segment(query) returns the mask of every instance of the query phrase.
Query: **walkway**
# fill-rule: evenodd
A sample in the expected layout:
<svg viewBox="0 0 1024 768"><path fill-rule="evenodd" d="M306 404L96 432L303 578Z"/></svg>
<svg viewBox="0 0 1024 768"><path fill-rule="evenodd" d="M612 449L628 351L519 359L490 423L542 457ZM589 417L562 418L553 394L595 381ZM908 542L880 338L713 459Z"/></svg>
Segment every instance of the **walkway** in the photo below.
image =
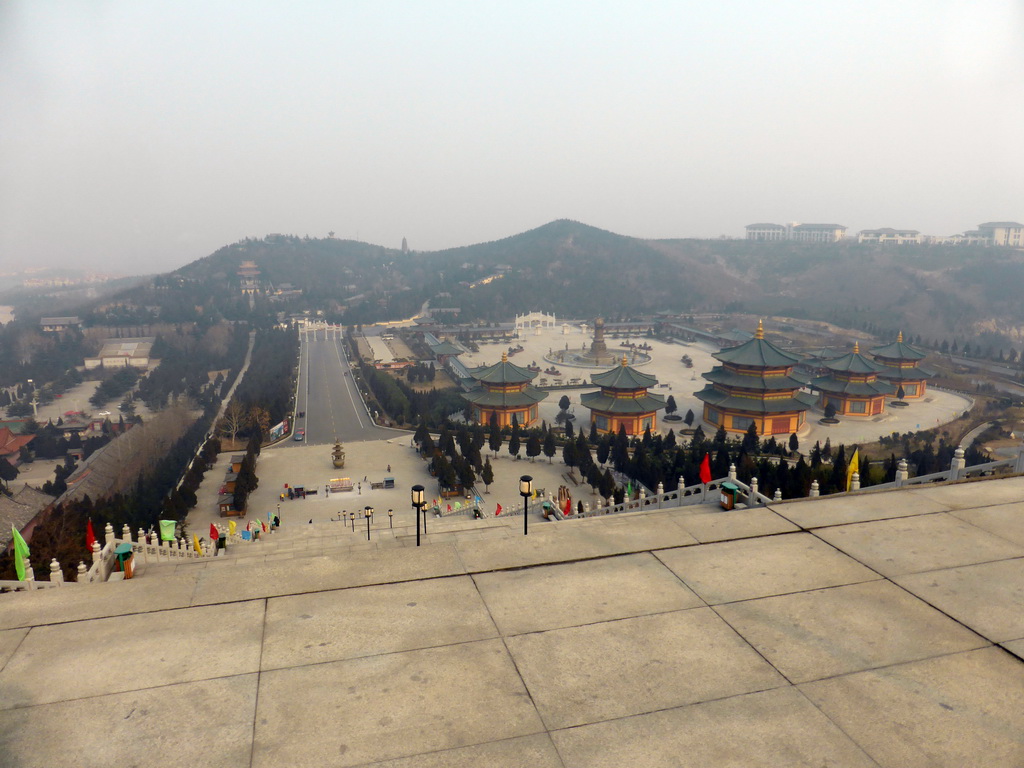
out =
<svg viewBox="0 0 1024 768"><path fill-rule="evenodd" d="M299 547L259 564L229 557L152 569L133 581L0 596L0 766L47 765L280 766L570 766L882 766L886 768L1024 764L1024 507L1024 477L782 503L761 509L723 512L709 506L537 525L528 536L485 536L466 527L417 549L407 536L365 551L311 555Z"/></svg>

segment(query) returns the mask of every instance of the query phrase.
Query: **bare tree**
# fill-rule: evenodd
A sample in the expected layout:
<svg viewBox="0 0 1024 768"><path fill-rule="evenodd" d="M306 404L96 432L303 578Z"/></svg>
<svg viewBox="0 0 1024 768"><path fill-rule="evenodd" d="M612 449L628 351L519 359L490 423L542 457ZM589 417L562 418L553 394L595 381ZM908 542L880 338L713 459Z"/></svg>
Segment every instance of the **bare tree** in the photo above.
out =
<svg viewBox="0 0 1024 768"><path fill-rule="evenodd" d="M238 432L245 426L247 415L242 406L233 398L226 409L219 426L220 433L226 437L230 437L232 443L236 440Z"/></svg>

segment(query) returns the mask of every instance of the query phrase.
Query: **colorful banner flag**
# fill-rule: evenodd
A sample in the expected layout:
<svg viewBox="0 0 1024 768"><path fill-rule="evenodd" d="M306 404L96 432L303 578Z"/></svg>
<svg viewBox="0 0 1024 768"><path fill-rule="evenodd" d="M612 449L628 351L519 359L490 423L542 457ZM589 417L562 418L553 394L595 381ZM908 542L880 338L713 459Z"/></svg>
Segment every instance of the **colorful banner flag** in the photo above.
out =
<svg viewBox="0 0 1024 768"><path fill-rule="evenodd" d="M30 552L28 544L17 529L12 525L13 548L16 574L19 581L26 581L26 567L29 563Z"/></svg>
<svg viewBox="0 0 1024 768"><path fill-rule="evenodd" d="M235 535L236 531L236 522L233 520L229 520L229 535Z"/></svg>
<svg viewBox="0 0 1024 768"><path fill-rule="evenodd" d="M219 531L214 523L211 522L210 527L210 537L212 541L216 541L219 539L220 535Z"/></svg>
<svg viewBox="0 0 1024 768"><path fill-rule="evenodd" d="M496 509L495 516L499 516L503 510L499 502Z"/></svg>
<svg viewBox="0 0 1024 768"><path fill-rule="evenodd" d="M847 471L845 491L849 492L851 488L853 475L855 472L859 474L859 449L855 449L854 453L850 461Z"/></svg>
<svg viewBox="0 0 1024 768"><path fill-rule="evenodd" d="M88 551L91 553L93 549L93 545L96 541L94 530L91 518L89 518L87 522L86 537L86 543Z"/></svg>
<svg viewBox="0 0 1024 768"><path fill-rule="evenodd" d="M708 484L712 479L711 474L709 453L706 453L701 463L699 473L701 483Z"/></svg>
<svg viewBox="0 0 1024 768"><path fill-rule="evenodd" d="M162 541L174 541L175 537L176 521L170 520L159 520L160 537Z"/></svg>
<svg viewBox="0 0 1024 768"><path fill-rule="evenodd" d="M193 536L193 545L195 550L198 554L202 554L202 550L200 542L198 537L195 533Z"/></svg>
<svg viewBox="0 0 1024 768"><path fill-rule="evenodd" d="M632 488L631 481L627 481L627 484L625 492L625 496L626 500L632 499L633 492Z"/></svg>
<svg viewBox="0 0 1024 768"><path fill-rule="evenodd" d="M564 516L568 516L572 514L571 497L566 497L563 513Z"/></svg>

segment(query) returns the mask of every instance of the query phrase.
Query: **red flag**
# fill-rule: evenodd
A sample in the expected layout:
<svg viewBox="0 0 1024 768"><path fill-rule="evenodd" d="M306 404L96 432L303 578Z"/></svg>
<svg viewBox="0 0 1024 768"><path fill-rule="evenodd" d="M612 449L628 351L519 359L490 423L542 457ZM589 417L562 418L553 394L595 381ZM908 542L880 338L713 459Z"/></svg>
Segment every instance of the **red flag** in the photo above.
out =
<svg viewBox="0 0 1024 768"><path fill-rule="evenodd" d="M501 514L502 508L500 504L500 502L497 506L495 514L497 516Z"/></svg>
<svg viewBox="0 0 1024 768"><path fill-rule="evenodd" d="M92 553L93 545L96 541L96 539L91 518L89 518L87 523L86 538L87 549Z"/></svg>
<svg viewBox="0 0 1024 768"><path fill-rule="evenodd" d="M452 508L450 504L447 504L447 512L452 512Z"/></svg>
<svg viewBox="0 0 1024 768"><path fill-rule="evenodd" d="M266 523L262 520L259 520L263 532L267 532L267 527Z"/></svg>
<svg viewBox="0 0 1024 768"><path fill-rule="evenodd" d="M700 479L703 484L706 484L710 482L712 478L711 474L709 454L706 453L700 465Z"/></svg>
<svg viewBox="0 0 1024 768"><path fill-rule="evenodd" d="M220 535L218 530L214 523L210 523L210 539L213 541L217 541Z"/></svg>
<svg viewBox="0 0 1024 768"><path fill-rule="evenodd" d="M571 498L567 496L565 503L564 509L563 511L563 515L568 516L572 514Z"/></svg>

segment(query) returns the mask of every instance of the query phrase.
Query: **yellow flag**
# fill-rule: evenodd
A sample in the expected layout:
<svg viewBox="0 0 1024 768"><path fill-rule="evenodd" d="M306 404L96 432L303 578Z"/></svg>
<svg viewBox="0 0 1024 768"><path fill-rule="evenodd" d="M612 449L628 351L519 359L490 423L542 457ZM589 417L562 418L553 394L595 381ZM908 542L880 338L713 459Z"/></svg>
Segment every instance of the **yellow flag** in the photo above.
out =
<svg viewBox="0 0 1024 768"><path fill-rule="evenodd" d="M859 474L859 449L856 449L851 459L847 470L846 485L846 491L849 492L852 484L852 477L855 472Z"/></svg>
<svg viewBox="0 0 1024 768"><path fill-rule="evenodd" d="M202 550L198 536L195 533L193 536L193 542L194 548L197 553L202 554Z"/></svg>
<svg viewBox="0 0 1024 768"><path fill-rule="evenodd" d="M229 535L235 535L236 531L236 521L230 519L229 524Z"/></svg>

